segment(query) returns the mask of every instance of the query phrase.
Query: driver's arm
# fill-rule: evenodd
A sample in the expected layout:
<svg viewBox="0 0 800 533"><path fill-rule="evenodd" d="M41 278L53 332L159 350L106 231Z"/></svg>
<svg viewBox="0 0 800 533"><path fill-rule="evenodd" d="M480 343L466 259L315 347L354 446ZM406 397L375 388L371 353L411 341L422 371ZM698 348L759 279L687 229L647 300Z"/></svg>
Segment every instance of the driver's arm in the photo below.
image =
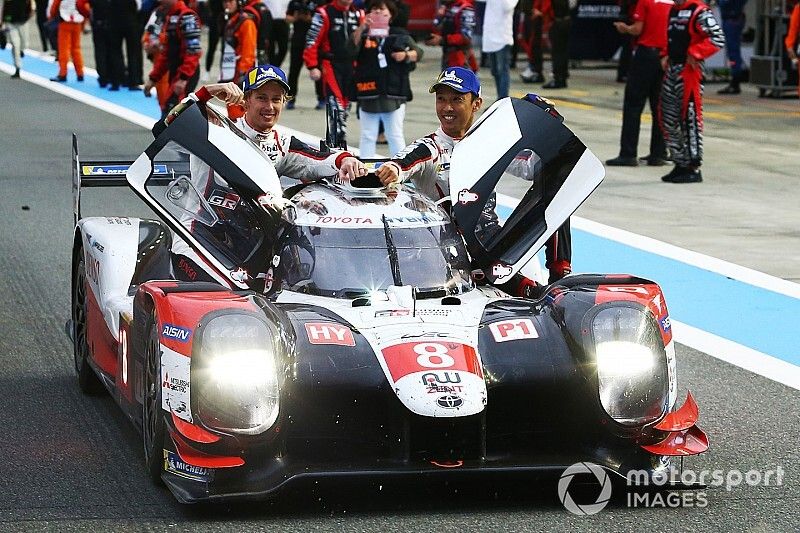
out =
<svg viewBox="0 0 800 533"><path fill-rule="evenodd" d="M376 175L385 186L395 182L404 182L412 180L425 192L427 188L426 185L435 186L436 168L440 155L440 151L434 140L429 137L424 137L415 141L397 154L389 161L385 163L377 170Z"/></svg>
<svg viewBox="0 0 800 533"><path fill-rule="evenodd" d="M315 149L293 136L278 135L278 150L284 156L278 158L275 168L279 175L298 177L303 180L310 180L337 175L348 158L354 159L353 155L346 151L321 151Z"/></svg>

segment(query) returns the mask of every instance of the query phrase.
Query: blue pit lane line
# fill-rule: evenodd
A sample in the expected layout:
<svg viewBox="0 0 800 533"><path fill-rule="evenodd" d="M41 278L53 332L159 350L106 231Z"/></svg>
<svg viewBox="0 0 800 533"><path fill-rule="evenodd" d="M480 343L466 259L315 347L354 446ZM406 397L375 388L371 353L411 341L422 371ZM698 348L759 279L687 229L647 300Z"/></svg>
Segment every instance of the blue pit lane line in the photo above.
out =
<svg viewBox="0 0 800 533"><path fill-rule="evenodd" d="M656 281L663 288L672 318L694 327L800 367L800 356L794 336L795 322L800 316L800 299L759 287L674 259L650 253L622 243L573 228L573 265L581 272L629 273ZM155 97L148 99L139 91L128 91L126 87L115 93L100 88L92 72L86 72L86 80L82 83L76 82L74 71L70 68L66 85L84 93L121 106L157 120L161 114ZM57 74L57 64L29 55L23 61L23 70L49 79ZM10 65L12 61L10 49L0 51L0 61ZM498 205L498 215L508 217L511 213L510 207Z"/></svg>

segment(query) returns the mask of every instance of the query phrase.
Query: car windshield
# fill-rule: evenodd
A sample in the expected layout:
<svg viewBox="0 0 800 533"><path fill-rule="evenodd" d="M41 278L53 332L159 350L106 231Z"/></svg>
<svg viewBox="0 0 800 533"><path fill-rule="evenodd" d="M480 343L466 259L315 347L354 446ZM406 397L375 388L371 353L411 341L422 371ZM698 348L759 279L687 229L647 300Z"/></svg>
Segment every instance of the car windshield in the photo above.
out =
<svg viewBox="0 0 800 533"><path fill-rule="evenodd" d="M337 298L354 298L387 288L398 283L414 286L420 298L459 294L471 289L470 265L463 241L449 222L430 226L408 227L389 227L388 236L385 228L335 228L320 226L296 226L291 229L282 248L280 264L285 288L299 292Z"/></svg>

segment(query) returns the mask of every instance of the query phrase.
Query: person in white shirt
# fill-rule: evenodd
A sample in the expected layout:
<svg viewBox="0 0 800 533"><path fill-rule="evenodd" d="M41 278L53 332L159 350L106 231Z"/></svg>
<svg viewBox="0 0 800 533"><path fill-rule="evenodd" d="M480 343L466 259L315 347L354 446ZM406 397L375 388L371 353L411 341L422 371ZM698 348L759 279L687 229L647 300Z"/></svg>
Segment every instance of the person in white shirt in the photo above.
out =
<svg viewBox="0 0 800 533"><path fill-rule="evenodd" d="M482 53L490 57L491 73L494 78L497 91L497 98L499 99L509 96L510 78L510 59L513 42L513 15L517 0L487 0L483 24Z"/></svg>

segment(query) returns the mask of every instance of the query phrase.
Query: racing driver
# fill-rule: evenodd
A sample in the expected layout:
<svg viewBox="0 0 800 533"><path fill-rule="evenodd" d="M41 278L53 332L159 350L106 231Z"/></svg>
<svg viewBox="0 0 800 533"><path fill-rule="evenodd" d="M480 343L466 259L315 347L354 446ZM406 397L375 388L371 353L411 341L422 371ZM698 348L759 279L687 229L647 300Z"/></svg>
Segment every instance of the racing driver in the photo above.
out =
<svg viewBox="0 0 800 533"><path fill-rule="evenodd" d="M288 101L290 88L285 74L279 67L272 65L261 65L250 70L244 77L242 88L233 83L222 83L205 85L192 96L200 102L206 102L215 96L229 104L229 114L240 117L235 120L236 125L269 157L279 175L309 179L331 176L338 173L339 179L348 180L368 174L365 165L348 152L324 152L314 149L290 134L277 124L284 105ZM243 106L245 115L230 112L236 106Z"/></svg>
<svg viewBox="0 0 800 533"><path fill-rule="evenodd" d="M436 94L435 106L440 125L436 132L416 140L378 169L375 173L384 185L399 181L413 180L419 190L436 200L449 196L449 162L455 144L466 134L482 104L480 83L477 77L471 70L461 67L450 67L443 70L429 91ZM550 284L571 273L571 243L568 219L563 226L546 242L546 257ZM524 296L529 296L535 285L533 281L523 278L512 291Z"/></svg>

